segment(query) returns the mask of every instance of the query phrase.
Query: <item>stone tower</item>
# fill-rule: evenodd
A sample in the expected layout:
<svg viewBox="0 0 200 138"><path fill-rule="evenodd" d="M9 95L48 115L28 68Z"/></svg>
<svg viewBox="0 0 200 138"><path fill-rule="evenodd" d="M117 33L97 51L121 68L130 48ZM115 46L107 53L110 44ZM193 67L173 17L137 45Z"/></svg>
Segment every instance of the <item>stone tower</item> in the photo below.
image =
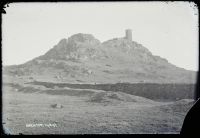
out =
<svg viewBox="0 0 200 138"><path fill-rule="evenodd" d="M131 29L127 29L126 32L126 37L124 37L128 40L132 41L132 30Z"/></svg>

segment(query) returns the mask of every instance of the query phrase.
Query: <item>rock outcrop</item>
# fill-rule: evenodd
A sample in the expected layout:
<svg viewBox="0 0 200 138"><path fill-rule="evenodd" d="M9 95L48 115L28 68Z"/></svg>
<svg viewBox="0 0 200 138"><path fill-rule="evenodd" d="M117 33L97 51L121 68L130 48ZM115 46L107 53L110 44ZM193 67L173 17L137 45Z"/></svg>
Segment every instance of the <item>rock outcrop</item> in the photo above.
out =
<svg viewBox="0 0 200 138"><path fill-rule="evenodd" d="M71 36L67 39L63 39L56 45L48 51L43 55L32 60L26 63L21 65L8 67L4 72L10 74L26 75L33 76L31 75L47 76L51 78L59 79L54 76L62 76L62 81L74 81L78 80L82 82L99 83L107 83L128 82L132 83L139 82L171 83L196 83L196 72L186 70L175 66L170 63L165 59L158 56L153 55L149 50L140 44L134 41L127 40L126 38L116 38L106 41L102 43L92 35L79 33Z"/></svg>

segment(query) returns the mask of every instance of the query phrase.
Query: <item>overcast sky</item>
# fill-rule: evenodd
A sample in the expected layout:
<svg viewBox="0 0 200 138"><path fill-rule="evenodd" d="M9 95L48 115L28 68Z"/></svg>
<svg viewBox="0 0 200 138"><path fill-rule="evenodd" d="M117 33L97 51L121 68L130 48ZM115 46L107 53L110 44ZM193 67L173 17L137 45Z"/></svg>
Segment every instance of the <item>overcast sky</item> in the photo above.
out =
<svg viewBox="0 0 200 138"><path fill-rule="evenodd" d="M125 34L125 29L129 28L132 29L133 41L140 43L151 51L154 55L158 55L166 59L171 63L183 68L190 70L198 70L198 14L197 7L195 7L194 3L184 2L116 2L96 3L98 2L86 3L87 2L81 3L69 2L67 3L15 3L9 4L9 7L5 9L7 13L3 15L2 30L2 43L3 65L20 64L32 59L43 54L59 42L63 38L67 38L76 33L88 33L93 35L102 42L117 37L123 37Z"/></svg>

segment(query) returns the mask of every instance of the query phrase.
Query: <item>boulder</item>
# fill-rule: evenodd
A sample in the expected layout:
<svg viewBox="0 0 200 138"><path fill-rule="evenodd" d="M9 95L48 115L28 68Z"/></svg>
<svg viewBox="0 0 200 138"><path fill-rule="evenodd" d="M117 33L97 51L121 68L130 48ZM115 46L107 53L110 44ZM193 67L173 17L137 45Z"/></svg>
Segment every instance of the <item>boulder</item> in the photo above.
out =
<svg viewBox="0 0 200 138"><path fill-rule="evenodd" d="M51 107L54 108L63 108L63 105L59 104L52 104Z"/></svg>

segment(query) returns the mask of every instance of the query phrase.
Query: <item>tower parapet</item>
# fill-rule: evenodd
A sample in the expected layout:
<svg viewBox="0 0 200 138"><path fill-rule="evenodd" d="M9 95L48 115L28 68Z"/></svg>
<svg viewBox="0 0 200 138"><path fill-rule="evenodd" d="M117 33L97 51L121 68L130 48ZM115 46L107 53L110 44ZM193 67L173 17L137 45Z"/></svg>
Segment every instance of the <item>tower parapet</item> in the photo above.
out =
<svg viewBox="0 0 200 138"><path fill-rule="evenodd" d="M126 29L126 37L124 37L128 40L132 41L132 30L130 29Z"/></svg>

